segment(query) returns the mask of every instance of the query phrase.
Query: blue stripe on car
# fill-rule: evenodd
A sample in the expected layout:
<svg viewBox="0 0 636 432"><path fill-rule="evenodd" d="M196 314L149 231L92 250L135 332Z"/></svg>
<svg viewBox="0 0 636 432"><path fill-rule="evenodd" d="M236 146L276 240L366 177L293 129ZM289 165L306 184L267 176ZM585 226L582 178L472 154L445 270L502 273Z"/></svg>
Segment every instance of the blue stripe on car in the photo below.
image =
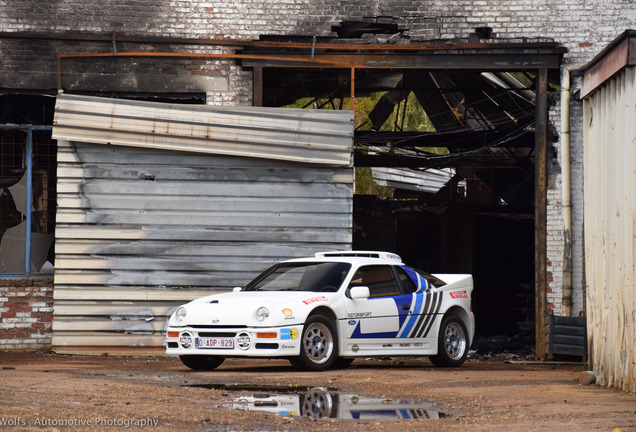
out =
<svg viewBox="0 0 636 432"><path fill-rule="evenodd" d="M399 328L398 332L386 332L368 333L362 334L360 330L361 322L358 322L350 338L415 338L426 337L432 327L435 317L439 310L442 302L442 295L439 293L432 294L428 289L430 285L425 278L406 266L401 266L416 285L417 289L415 293L409 295L409 301L405 301L405 295L402 295L393 297L398 312ZM401 308L403 304L413 305L413 309L407 308L408 309Z"/></svg>
<svg viewBox="0 0 636 432"><path fill-rule="evenodd" d="M421 291L419 291L415 293L414 292L413 297L415 297L415 303L413 308L412 313L408 318L406 323L401 329L398 334L398 337L409 337L410 334L418 318L422 311L424 293Z"/></svg>

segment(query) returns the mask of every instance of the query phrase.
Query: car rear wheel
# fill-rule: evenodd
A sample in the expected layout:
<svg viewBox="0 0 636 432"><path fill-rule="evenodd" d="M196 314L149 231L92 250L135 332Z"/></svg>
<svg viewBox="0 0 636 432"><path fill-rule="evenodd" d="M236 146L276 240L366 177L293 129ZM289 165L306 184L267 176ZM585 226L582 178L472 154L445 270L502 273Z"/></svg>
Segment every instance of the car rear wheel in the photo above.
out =
<svg viewBox="0 0 636 432"><path fill-rule="evenodd" d="M337 355L337 348L335 327L332 321L323 315L315 315L309 317L306 322L303 331L301 339L301 348L299 356L290 360L294 366L300 369L315 371L321 371L330 368L338 356Z"/></svg>
<svg viewBox="0 0 636 432"><path fill-rule="evenodd" d="M442 321L440 328L438 339L438 355L428 357L435 366L448 367L456 367L460 366L464 363L468 353L468 334L465 326L461 319L455 315L447 315Z"/></svg>
<svg viewBox="0 0 636 432"><path fill-rule="evenodd" d="M207 371L215 369L223 363L224 359L225 358L217 356L199 355L181 355L179 357L183 364L189 368L194 370L201 371Z"/></svg>

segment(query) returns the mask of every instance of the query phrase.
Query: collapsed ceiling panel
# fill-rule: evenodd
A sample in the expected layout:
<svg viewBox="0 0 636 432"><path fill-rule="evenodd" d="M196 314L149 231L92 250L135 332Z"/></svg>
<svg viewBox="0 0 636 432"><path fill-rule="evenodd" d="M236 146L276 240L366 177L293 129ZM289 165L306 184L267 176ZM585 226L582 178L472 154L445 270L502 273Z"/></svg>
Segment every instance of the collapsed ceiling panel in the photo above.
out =
<svg viewBox="0 0 636 432"><path fill-rule="evenodd" d="M557 43L540 40L507 41L490 39L490 34L475 33L478 37L468 41L434 41L430 43L412 43L400 28L379 25L380 20L364 22L345 22L333 29L338 37L266 36L242 51L254 57L242 61L242 66L259 70L263 75L262 100L265 106L289 105L300 100L307 106L335 109L351 109L351 99L355 100L355 166L427 169L460 168L476 179L487 178L499 201L526 203L527 199L519 199L519 194L534 190L533 179L527 174L533 170L535 141L535 76L538 70L546 69L549 82L558 83L561 58L566 50ZM404 121L405 115L422 117Z"/></svg>

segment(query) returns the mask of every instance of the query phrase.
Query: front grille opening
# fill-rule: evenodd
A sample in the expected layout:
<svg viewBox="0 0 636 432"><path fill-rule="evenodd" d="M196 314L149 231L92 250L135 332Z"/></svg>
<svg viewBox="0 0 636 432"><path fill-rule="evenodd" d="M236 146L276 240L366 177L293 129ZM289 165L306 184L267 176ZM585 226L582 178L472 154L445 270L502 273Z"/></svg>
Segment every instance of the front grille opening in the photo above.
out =
<svg viewBox="0 0 636 432"><path fill-rule="evenodd" d="M198 336L201 337L235 337L237 333L231 332L198 332Z"/></svg>
<svg viewBox="0 0 636 432"><path fill-rule="evenodd" d="M279 344L277 343L256 343L255 346L256 349L277 349L279 348Z"/></svg>

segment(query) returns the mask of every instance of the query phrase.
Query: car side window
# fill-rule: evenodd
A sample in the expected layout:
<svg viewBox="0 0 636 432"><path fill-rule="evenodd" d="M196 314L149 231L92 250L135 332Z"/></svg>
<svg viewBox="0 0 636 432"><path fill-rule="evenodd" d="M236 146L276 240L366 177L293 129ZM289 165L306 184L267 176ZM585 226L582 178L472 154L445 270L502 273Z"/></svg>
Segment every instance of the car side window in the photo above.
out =
<svg viewBox="0 0 636 432"><path fill-rule="evenodd" d="M393 267L396 272L399 281L402 288L402 292L405 294L413 293L413 292L417 291L417 286L412 279L411 279L403 268L398 266Z"/></svg>
<svg viewBox="0 0 636 432"><path fill-rule="evenodd" d="M379 265L375 266L365 266L358 269L354 275L348 287L357 286L368 286L370 293L370 298L400 295L401 294L399 285L390 266L386 265Z"/></svg>

